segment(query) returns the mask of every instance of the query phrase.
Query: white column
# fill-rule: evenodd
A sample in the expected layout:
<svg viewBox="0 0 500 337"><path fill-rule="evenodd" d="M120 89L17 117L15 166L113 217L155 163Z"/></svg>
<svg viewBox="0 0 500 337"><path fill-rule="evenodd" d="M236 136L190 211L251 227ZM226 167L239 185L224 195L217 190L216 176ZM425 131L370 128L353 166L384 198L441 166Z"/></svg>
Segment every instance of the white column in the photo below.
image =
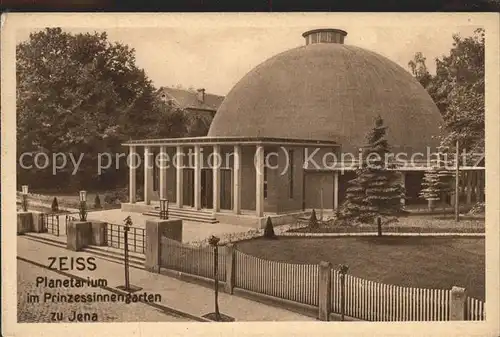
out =
<svg viewBox="0 0 500 337"><path fill-rule="evenodd" d="M136 203L136 179L137 161L136 159L137 155L136 146L130 146L129 161L129 202L132 203Z"/></svg>
<svg viewBox="0 0 500 337"><path fill-rule="evenodd" d="M195 145L194 148L194 205L195 209L199 210L201 207L201 172L200 149L200 145Z"/></svg>
<svg viewBox="0 0 500 337"><path fill-rule="evenodd" d="M222 164L222 159L220 155L220 145L213 145L213 160L212 164L213 172L213 212L215 213L220 211L220 167Z"/></svg>
<svg viewBox="0 0 500 337"><path fill-rule="evenodd" d="M263 217L264 213L264 154L264 147L260 145L256 147L255 159L256 179L256 216Z"/></svg>
<svg viewBox="0 0 500 337"><path fill-rule="evenodd" d="M151 202L151 197L153 178L153 166L152 161L153 157L150 146L145 146L144 149L144 203L148 206Z"/></svg>
<svg viewBox="0 0 500 337"><path fill-rule="evenodd" d="M176 149L176 199L177 207L182 208L183 206L183 157L184 155L182 146L177 146Z"/></svg>
<svg viewBox="0 0 500 337"><path fill-rule="evenodd" d="M233 211L236 215L241 213L241 145L234 145L233 168Z"/></svg>
<svg viewBox="0 0 500 337"><path fill-rule="evenodd" d="M333 205L334 209L337 209L338 207L338 195L339 175L338 171L335 171L334 174L334 182L333 201Z"/></svg>
<svg viewBox="0 0 500 337"><path fill-rule="evenodd" d="M167 197L167 183L166 179L167 175L167 166L168 164L167 159L166 146L161 146L160 148L159 167L159 181L160 199L166 199Z"/></svg>

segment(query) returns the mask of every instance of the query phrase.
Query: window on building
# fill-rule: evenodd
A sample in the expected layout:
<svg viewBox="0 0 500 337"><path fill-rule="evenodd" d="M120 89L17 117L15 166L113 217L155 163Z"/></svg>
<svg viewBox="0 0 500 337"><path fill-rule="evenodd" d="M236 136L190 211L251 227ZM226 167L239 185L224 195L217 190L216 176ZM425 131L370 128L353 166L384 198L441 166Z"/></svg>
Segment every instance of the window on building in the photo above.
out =
<svg viewBox="0 0 500 337"><path fill-rule="evenodd" d="M288 150L288 164L289 184L289 198L292 198L293 200L294 194L294 151L292 150Z"/></svg>

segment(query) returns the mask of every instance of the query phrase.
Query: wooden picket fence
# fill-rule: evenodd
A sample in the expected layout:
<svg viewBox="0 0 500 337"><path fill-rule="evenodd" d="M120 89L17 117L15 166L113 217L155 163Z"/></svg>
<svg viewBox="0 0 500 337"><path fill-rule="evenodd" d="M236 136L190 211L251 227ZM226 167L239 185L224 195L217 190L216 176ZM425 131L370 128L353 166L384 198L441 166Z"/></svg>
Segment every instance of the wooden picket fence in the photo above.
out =
<svg viewBox="0 0 500 337"><path fill-rule="evenodd" d="M430 289L406 287L376 282L345 274L345 315L367 321L448 321L450 317L450 301L451 291L447 289ZM311 264L296 264L267 260L252 256L225 246L220 246L218 257L218 279L226 283L227 269L232 267L233 287L319 308L320 284L320 266ZM214 279L214 253L212 247L193 247L162 237L161 267L201 277ZM329 312L341 314L341 278L338 270L331 269L331 298ZM485 320L484 302L471 297L466 297L465 320ZM234 258L233 262L229 261L230 255Z"/></svg>
<svg viewBox="0 0 500 337"><path fill-rule="evenodd" d="M239 288L304 304L315 306L319 306L319 266L307 264L292 264L262 259L237 251L235 253L235 286Z"/></svg>
<svg viewBox="0 0 500 337"><path fill-rule="evenodd" d="M350 275L345 275L345 315L363 320L374 321L445 321L449 319L449 310L450 290L440 289L429 289L405 287L381 283L363 279ZM341 284L339 272L336 270L332 270L332 290L331 311L337 313L341 313Z"/></svg>
<svg viewBox="0 0 500 337"><path fill-rule="evenodd" d="M161 266L168 269L212 279L214 278L214 253L212 247L194 247L177 242L177 241L162 237L161 262ZM218 278L221 282L226 280L226 246L220 246L219 248L218 261Z"/></svg>
<svg viewBox="0 0 500 337"><path fill-rule="evenodd" d="M471 320L475 321L480 320L484 320L486 319L485 314L484 302L480 300L471 297L467 297L466 300L466 308L465 319L467 320Z"/></svg>

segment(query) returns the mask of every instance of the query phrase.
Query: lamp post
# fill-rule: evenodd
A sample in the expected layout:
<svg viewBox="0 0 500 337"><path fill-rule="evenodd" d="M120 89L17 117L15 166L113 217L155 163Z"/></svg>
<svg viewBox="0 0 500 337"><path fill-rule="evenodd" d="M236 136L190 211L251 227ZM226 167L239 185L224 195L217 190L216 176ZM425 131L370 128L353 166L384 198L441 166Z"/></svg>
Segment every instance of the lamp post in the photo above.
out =
<svg viewBox="0 0 500 337"><path fill-rule="evenodd" d="M382 236L382 220L380 216L379 215L376 219L378 235L379 237Z"/></svg>
<svg viewBox="0 0 500 337"><path fill-rule="evenodd" d="M341 321L344 321L345 319L345 276L349 268L347 265L340 264L339 268L341 285Z"/></svg>
<svg viewBox="0 0 500 337"><path fill-rule="evenodd" d="M221 239L213 235L209 238L209 243L212 247L213 245L214 257L214 281L215 287L214 285L215 295L215 319L216 321L220 321L221 317L219 310L218 301L218 249L218 244L220 240Z"/></svg>
<svg viewBox="0 0 500 337"><path fill-rule="evenodd" d="M133 293L138 291L143 288L137 286L130 283L130 274L129 270L130 260L128 241L128 235L133 225L133 222L130 216L127 216L124 221L123 231L124 245L124 271L125 281L124 285L117 286L118 289L125 291L129 293ZM117 235L120 236L120 230Z"/></svg>
<svg viewBox="0 0 500 337"><path fill-rule="evenodd" d="M124 250L124 258L125 280L125 290L130 290L129 273L129 260L128 239L128 233L132 224L132 221L129 215L125 220L124 233L124 243L125 241Z"/></svg>
<svg viewBox="0 0 500 337"><path fill-rule="evenodd" d="M80 206L79 211L80 221L86 221L87 215L87 208L86 206L87 192L83 190L79 192L80 202Z"/></svg>
<svg viewBox="0 0 500 337"><path fill-rule="evenodd" d="M27 198L28 194L28 185L22 185L22 208L24 212L27 212L28 210L28 202Z"/></svg>

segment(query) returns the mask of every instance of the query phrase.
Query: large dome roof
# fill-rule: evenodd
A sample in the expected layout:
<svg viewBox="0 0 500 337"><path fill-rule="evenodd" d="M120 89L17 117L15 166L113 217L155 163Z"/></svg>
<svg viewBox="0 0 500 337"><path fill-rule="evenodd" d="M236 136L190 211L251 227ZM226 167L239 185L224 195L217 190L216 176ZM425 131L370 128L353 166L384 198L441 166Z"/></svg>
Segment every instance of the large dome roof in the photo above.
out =
<svg viewBox="0 0 500 337"><path fill-rule="evenodd" d="M357 47L342 44L343 39L328 43L310 43L311 37L304 34L309 44L279 54L260 64L241 79L229 93L218 110L211 125L208 136L215 137L243 136L248 137L266 137L329 140L341 142L343 151L352 151L365 144L366 133L374 127L374 118L379 114L388 127L387 138L393 150L416 152L425 151L426 146L437 146L442 118L436 106L424 88L403 68L379 54Z"/></svg>

